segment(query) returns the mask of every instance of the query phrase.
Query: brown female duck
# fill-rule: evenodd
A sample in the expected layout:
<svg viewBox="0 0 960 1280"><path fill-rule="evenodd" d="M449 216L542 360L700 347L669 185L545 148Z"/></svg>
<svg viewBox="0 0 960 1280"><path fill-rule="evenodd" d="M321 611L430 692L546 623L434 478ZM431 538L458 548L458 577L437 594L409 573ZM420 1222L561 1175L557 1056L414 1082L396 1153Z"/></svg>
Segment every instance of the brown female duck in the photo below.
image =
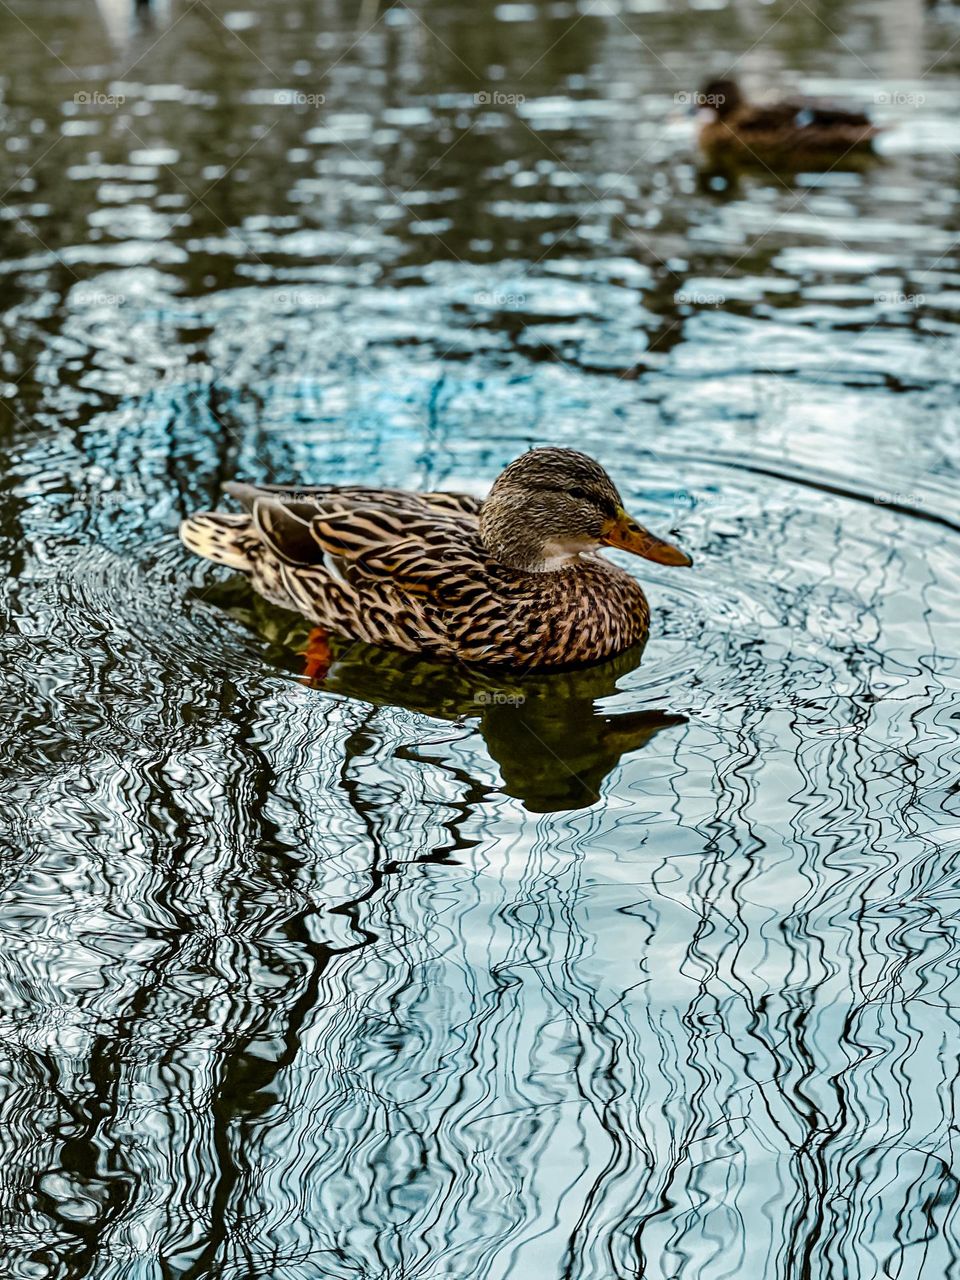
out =
<svg viewBox="0 0 960 1280"><path fill-rule="evenodd" d="M506 467L483 502L466 495L333 486L293 487L228 484L225 489L245 507L245 514L210 512L190 516L181 527L182 541L195 553L249 574L254 588L272 602L297 611L320 626L353 639L480 664L528 669L577 666L610 658L644 639L650 615L642 588L629 574L596 554L602 545L618 547L664 565L690 565L689 556L641 527L626 514L618 491L599 463L575 450L550 447L532 450Z"/></svg>
<svg viewBox="0 0 960 1280"><path fill-rule="evenodd" d="M863 113L812 100L795 99L763 104L752 103L744 95L735 79L717 79L705 84L697 100L703 116L699 137L701 148L709 157L718 158L728 156L746 162L751 160L772 164L807 163L818 158L835 162L851 153L860 154L872 150L873 140L881 130Z"/></svg>

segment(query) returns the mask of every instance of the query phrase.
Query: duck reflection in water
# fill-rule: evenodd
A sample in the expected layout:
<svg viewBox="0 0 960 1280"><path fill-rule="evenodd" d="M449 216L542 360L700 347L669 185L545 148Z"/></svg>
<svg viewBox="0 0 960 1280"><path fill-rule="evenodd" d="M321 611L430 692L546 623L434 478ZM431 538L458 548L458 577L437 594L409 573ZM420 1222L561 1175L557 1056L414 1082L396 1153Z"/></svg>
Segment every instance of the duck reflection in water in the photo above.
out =
<svg viewBox="0 0 960 1280"><path fill-rule="evenodd" d="M643 643L604 663L572 671L514 675L482 670L319 633L300 616L269 604L251 590L246 579L237 577L203 591L203 600L223 609L266 641L266 658L311 686L380 706L393 705L436 718L452 721L475 718L489 754L499 768L505 793L521 801L533 813L585 808L599 802L602 784L624 755L643 749L659 731L684 724L687 717L656 709L611 713L597 703L617 693L617 682L640 664Z"/></svg>
<svg viewBox="0 0 960 1280"><path fill-rule="evenodd" d="M110 41L120 49L125 49L130 42L140 35L149 35L170 23L170 0L96 0L99 15Z"/></svg>

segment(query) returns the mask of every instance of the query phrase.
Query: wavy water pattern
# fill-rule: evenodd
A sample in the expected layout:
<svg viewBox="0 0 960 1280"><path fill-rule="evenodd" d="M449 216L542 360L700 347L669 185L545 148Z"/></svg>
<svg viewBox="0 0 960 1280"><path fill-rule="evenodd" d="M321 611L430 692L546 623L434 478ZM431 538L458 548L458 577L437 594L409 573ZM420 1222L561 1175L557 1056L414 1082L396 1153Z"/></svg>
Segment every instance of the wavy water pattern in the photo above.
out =
<svg viewBox="0 0 960 1280"><path fill-rule="evenodd" d="M0 8L0 449L2 649L0 779L0 1270L18 1280L612 1280L959 1279L957 1051L960 1001L960 616L957 22L949 3L675 5L653 0L482 6L244 0L244 5L13 0ZM182 552L175 526L233 475L482 489L507 459L544 440L587 448L611 468L636 514L693 551L693 573L643 566L655 617L647 648L603 669L541 678L493 676L342 643L322 685L304 675L305 626ZM876 165L793 175L700 173L684 95L734 60L750 83L842 96L886 124Z"/></svg>

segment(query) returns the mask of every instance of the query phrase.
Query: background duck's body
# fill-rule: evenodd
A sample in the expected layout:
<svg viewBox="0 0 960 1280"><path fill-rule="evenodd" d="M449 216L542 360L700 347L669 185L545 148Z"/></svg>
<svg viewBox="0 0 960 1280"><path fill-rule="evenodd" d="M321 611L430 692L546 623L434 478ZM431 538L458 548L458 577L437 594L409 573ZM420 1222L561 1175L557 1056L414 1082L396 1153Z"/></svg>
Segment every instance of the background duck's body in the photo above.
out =
<svg viewBox="0 0 960 1280"><path fill-rule="evenodd" d="M755 162L780 165L815 161L819 157L828 162L850 155L872 152L874 139L881 130L864 113L809 99L789 99L767 104L751 102L744 97L735 81L716 81L705 86L700 96L707 117L701 127L699 138L702 149L710 158L735 157L744 163Z"/></svg>
<svg viewBox="0 0 960 1280"><path fill-rule="evenodd" d="M226 488L246 509L245 514L200 513L185 521L180 532L187 547L201 556L250 574L255 589L272 602L298 611L315 623L354 639L478 663L527 669L572 666L604 660L640 642L646 635L650 612L642 589L630 575L593 552L604 541L666 563L690 563L682 553L644 531L626 517L612 484L596 463L570 450L532 450L506 470L485 503L464 495L353 488L284 488L231 484ZM554 483L558 464L568 469L582 458L587 478L570 490L532 482L538 477ZM596 495L587 487L600 476L610 488Z"/></svg>

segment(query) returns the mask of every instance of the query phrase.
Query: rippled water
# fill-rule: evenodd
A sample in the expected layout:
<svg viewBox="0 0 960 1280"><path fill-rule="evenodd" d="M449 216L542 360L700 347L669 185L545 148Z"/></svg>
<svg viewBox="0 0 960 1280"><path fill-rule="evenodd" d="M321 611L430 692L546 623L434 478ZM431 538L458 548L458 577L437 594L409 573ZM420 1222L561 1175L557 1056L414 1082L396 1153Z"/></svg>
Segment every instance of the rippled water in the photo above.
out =
<svg viewBox="0 0 960 1280"><path fill-rule="evenodd" d="M0 6L0 220L3 632L0 1176L5 1266L10 1277L560 1280L959 1276L957 1133L960 675L958 11L947 4L628 0L489 5L175 0L132 15L120 0L13 0ZM646 652L578 676L496 681L368 649L341 650L325 687L303 679L304 627L181 550L174 531L183 512L211 503L228 476L483 489L514 454L546 440L580 446L607 463L639 517L693 551L697 567L684 575L641 564L655 616ZM888 124L880 161L861 170L715 181L698 173L683 96L734 61L751 84L840 95Z"/></svg>

